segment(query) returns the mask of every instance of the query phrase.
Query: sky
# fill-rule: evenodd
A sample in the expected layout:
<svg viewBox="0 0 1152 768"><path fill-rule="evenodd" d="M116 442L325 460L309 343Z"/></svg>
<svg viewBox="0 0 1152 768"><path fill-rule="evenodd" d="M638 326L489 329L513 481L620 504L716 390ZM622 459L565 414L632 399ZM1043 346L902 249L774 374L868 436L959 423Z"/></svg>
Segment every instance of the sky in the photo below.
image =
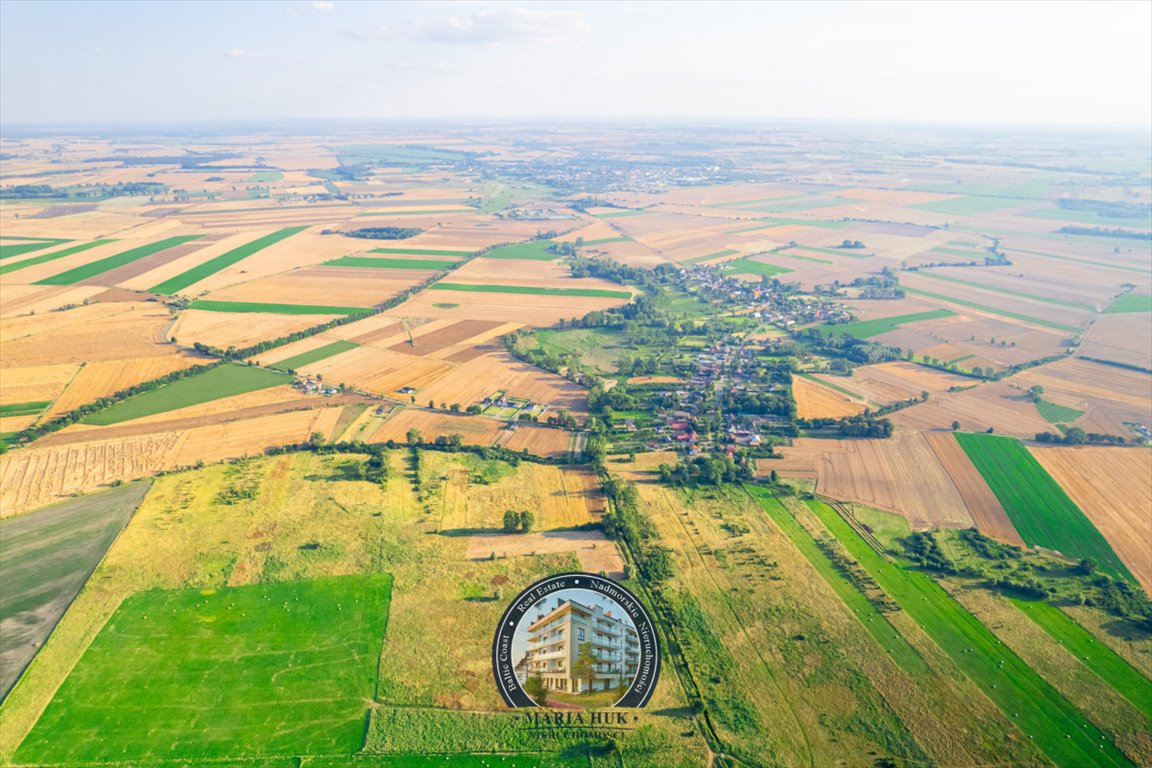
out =
<svg viewBox="0 0 1152 768"><path fill-rule="evenodd" d="M815 120L1152 127L1152 1L1111 2L632 2L378 2L338 0L72 2L0 0L0 123L154 123L353 119L570 119Z"/></svg>

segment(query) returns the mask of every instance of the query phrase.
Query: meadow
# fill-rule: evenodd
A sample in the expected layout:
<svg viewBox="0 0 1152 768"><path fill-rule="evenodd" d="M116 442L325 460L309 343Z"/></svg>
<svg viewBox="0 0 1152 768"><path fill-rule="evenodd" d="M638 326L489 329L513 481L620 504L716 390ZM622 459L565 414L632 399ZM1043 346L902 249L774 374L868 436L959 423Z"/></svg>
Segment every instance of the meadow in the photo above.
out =
<svg viewBox="0 0 1152 768"><path fill-rule="evenodd" d="M1152 312L1152 296L1129 292L1121 295L1105 309L1105 313L1145 313Z"/></svg>
<svg viewBox="0 0 1152 768"><path fill-rule="evenodd" d="M1072 558L1090 558L1097 562L1100 568L1128 580L1133 580L1132 576L1100 533L1020 441L1011 438L982 434L958 432L956 438L1002 505L1026 544L1054 550Z"/></svg>
<svg viewBox="0 0 1152 768"><path fill-rule="evenodd" d="M370 249L369 253L390 254L400 254L416 256L440 256L463 257L471 254L471 251L464 250L442 249L426 249L417 247L405 248L394 248L382 247Z"/></svg>
<svg viewBox="0 0 1152 768"><path fill-rule="evenodd" d="M721 267L721 271L726 274L743 274L761 276L773 276L793 271L787 268L748 258L743 258L724 263Z"/></svg>
<svg viewBox="0 0 1152 768"><path fill-rule="evenodd" d="M0 244L0 260L14 257L39 250L56 246L70 241L66 239L34 238L28 238L29 242L11 243Z"/></svg>
<svg viewBox="0 0 1152 768"><path fill-rule="evenodd" d="M360 345L350 341L339 340L277 362L269 367L285 371L292 371L302 367L356 348Z"/></svg>
<svg viewBox="0 0 1152 768"><path fill-rule="evenodd" d="M370 268L379 269L416 269L440 271L449 269L456 265L457 261L425 259L376 258L352 256L345 256L325 263L325 266Z"/></svg>
<svg viewBox="0 0 1152 768"><path fill-rule="evenodd" d="M854 322L843 325L820 327L820 331L826 335L850 335L861 339L865 339L895 330L903 325L920 321L938 319L952 316L956 314L948 310L939 309L923 312Z"/></svg>
<svg viewBox="0 0 1152 768"><path fill-rule="evenodd" d="M166 412L231 396L288 383L294 379L290 375L257 367L234 364L225 364L195 375L165 384L154 390L135 395L85 418L83 423L97 425L109 425Z"/></svg>
<svg viewBox="0 0 1152 768"><path fill-rule="evenodd" d="M135 761L290 754L351 754L361 748L368 700L374 695L378 660L387 622L391 576L374 574L209 589L151 590L128 596L95 638L15 755L16 762L79 762L115 759Z"/></svg>
<svg viewBox="0 0 1152 768"><path fill-rule="evenodd" d="M510 259L550 261L560 258L558 254L549 249L556 246L556 242L549 240L531 240L517 244L495 248L484 254L484 258L491 259Z"/></svg>

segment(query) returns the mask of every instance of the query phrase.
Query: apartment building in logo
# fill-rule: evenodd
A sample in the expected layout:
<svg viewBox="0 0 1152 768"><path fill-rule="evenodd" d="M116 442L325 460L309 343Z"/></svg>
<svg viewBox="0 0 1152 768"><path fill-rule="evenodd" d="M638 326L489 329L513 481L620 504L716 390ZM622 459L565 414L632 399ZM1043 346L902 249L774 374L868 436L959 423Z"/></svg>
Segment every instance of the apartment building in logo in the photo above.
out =
<svg viewBox="0 0 1152 768"><path fill-rule="evenodd" d="M610 610L569 599L560 601L551 611L539 612L528 628L527 650L523 661L517 667L518 676L540 675L547 690L574 693L609 690L629 685L635 676L639 665L640 651L637 633L631 621L617 616Z"/></svg>

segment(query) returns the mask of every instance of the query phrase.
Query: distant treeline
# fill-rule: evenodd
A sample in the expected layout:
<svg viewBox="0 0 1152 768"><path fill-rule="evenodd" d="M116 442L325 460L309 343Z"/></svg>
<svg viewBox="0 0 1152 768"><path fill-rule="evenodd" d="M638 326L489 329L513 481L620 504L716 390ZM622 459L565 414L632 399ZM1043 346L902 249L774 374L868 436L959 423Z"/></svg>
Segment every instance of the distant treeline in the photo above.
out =
<svg viewBox="0 0 1152 768"><path fill-rule="evenodd" d="M1062 234L1093 236L1101 237L1122 238L1140 240L1152 240L1152 232L1141 232L1116 228L1111 228L1072 226L1060 227L1056 232Z"/></svg>
<svg viewBox="0 0 1152 768"><path fill-rule="evenodd" d="M169 190L165 184L150 182L121 182L109 185L105 184L100 185L59 188L44 184L17 185L0 189L0 199L88 198L99 197L134 196L163 194Z"/></svg>
<svg viewBox="0 0 1152 768"><path fill-rule="evenodd" d="M342 234L349 237L383 240L399 240L412 238L424 232L421 228L384 226L385 227L369 227L343 232L339 232L332 230L323 230L321 234Z"/></svg>
<svg viewBox="0 0 1152 768"><path fill-rule="evenodd" d="M1065 198L1058 201L1060 207L1066 210L1090 212L1102 217L1117 218L1140 218L1152 216L1152 204L1117 201L1105 201L1085 199L1069 199Z"/></svg>

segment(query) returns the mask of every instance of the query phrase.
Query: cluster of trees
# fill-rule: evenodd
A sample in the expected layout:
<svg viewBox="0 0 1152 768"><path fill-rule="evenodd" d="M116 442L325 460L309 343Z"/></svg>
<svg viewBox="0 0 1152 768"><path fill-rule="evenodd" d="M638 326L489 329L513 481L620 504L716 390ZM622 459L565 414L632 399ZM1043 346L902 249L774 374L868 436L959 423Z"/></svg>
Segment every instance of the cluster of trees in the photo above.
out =
<svg viewBox="0 0 1152 768"><path fill-rule="evenodd" d="M676 487L695 487L701 485L719 486L725 482L736 482L744 480L752 480L754 476L754 464L747 452L738 452L733 457L724 452L682 460L675 465L661 464L659 470L661 481Z"/></svg>
<svg viewBox="0 0 1152 768"><path fill-rule="evenodd" d="M956 573L955 563L944 553L932 532L924 531L913 533L907 537L898 540L904 550L907 557L920 566L945 573Z"/></svg>
<svg viewBox="0 0 1152 768"><path fill-rule="evenodd" d="M518 511L509 509L504 512L503 517L503 531L511 533L531 533L535 522L535 516L531 511L527 510Z"/></svg>
<svg viewBox="0 0 1152 768"><path fill-rule="evenodd" d="M14 185L9 187L0 188L0 199L82 198L150 195L162 194L168 191L168 186L154 182L119 182L114 184L84 185L66 188L58 188L43 184Z"/></svg>
<svg viewBox="0 0 1152 768"><path fill-rule="evenodd" d="M673 574L670 550L654 543L655 529L650 520L639 510L636 488L626 481L608 476L603 482L603 490L612 504L604 519L605 533L612 539L622 543L631 554L637 568L648 586L657 588Z"/></svg>
<svg viewBox="0 0 1152 768"><path fill-rule="evenodd" d="M803 332L808 346L820 354L835 357L839 356L861 364L868 364L891 361L900 359L902 354L901 348L859 339L847 333L823 335L819 329L810 328Z"/></svg>
<svg viewBox="0 0 1152 768"><path fill-rule="evenodd" d="M369 227L343 232L328 229L322 230L321 234L342 234L349 237L383 240L395 240L408 239L423 233L422 228L406 227L382 226L384 227Z"/></svg>
<svg viewBox="0 0 1152 768"><path fill-rule="evenodd" d="M1133 239L1140 240L1152 240L1152 232L1135 231L1118 228L1084 227L1079 226L1064 226L1055 231L1064 234Z"/></svg>
<svg viewBox="0 0 1152 768"><path fill-rule="evenodd" d="M1121 201L1109 201L1085 199L1062 198L1058 202L1060 208L1067 210L1089 212L1102 217L1113 218L1146 218L1152 215L1152 204Z"/></svg>
<svg viewBox="0 0 1152 768"><path fill-rule="evenodd" d="M558 242L554 243L548 247L548 251L562 256L571 257L577 255L579 248L583 247L584 241L582 237L577 237L574 242Z"/></svg>
<svg viewBox="0 0 1152 768"><path fill-rule="evenodd" d="M865 247L864 243L859 240L852 240L844 239L839 247L839 248L846 249L861 249Z"/></svg>
<svg viewBox="0 0 1152 768"><path fill-rule="evenodd" d="M1069 427L1062 435L1047 431L1035 434L1035 440L1044 443L1056 443L1070 445L1094 444L1117 445L1125 445L1126 441L1125 437L1099 433L1089 433L1079 427Z"/></svg>

